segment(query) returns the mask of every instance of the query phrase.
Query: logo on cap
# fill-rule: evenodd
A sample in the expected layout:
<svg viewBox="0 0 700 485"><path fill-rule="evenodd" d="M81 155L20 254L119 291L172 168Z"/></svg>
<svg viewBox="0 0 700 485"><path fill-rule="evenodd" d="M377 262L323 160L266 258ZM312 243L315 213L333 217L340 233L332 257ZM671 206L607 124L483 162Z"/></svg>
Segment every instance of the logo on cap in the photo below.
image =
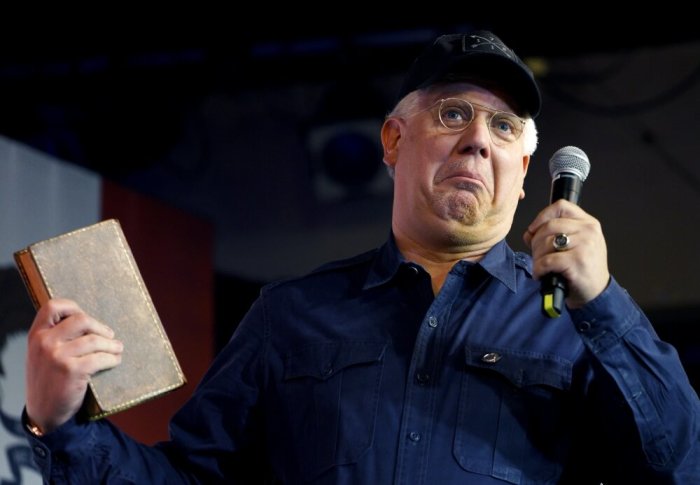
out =
<svg viewBox="0 0 700 485"><path fill-rule="evenodd" d="M486 36L475 34L462 36L462 52L467 52L473 50L492 51L497 49L504 55L510 59L514 59L514 54L512 50L507 47L495 36ZM467 46L468 42L469 38L474 42Z"/></svg>

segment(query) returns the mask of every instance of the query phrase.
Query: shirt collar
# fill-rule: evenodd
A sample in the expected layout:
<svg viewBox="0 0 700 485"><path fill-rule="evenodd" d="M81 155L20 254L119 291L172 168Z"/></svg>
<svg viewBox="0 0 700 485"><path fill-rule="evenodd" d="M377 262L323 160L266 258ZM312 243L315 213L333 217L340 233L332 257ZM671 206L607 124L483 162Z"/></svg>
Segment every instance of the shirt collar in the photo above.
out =
<svg viewBox="0 0 700 485"><path fill-rule="evenodd" d="M514 293L516 289L516 265L531 274L529 259L524 253L515 253L508 245L505 240L501 240L489 250L483 258L477 263L488 273L502 283ZM416 264L407 261L399 251L392 232L389 238L378 251L368 275L363 288L367 289L379 286L389 281L395 276L402 264Z"/></svg>
<svg viewBox="0 0 700 485"><path fill-rule="evenodd" d="M501 240L489 250L486 254L477 264L479 265L491 275L500 281L514 293L516 290L516 268L515 270L516 261L515 254L507 244L505 240Z"/></svg>
<svg viewBox="0 0 700 485"><path fill-rule="evenodd" d="M400 268L401 264L407 262L398 249L392 232L389 236L388 240L381 246L375 258L364 285L363 289L367 289L379 286L391 280Z"/></svg>

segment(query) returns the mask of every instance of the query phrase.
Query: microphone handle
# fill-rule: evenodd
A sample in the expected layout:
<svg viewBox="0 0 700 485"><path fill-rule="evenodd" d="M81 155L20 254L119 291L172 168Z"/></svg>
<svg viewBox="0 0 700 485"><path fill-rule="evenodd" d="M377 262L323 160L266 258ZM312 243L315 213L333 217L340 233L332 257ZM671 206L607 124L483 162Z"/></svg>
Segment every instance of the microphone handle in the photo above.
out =
<svg viewBox="0 0 700 485"><path fill-rule="evenodd" d="M553 180L551 189L550 204L560 199L565 199L573 203L578 205L578 202L583 183L580 177L571 173L564 172L559 175Z"/></svg>
<svg viewBox="0 0 700 485"><path fill-rule="evenodd" d="M556 273L549 273L543 277L541 281L542 309L545 314L552 319L560 316L564 307L564 301L568 292L566 281L562 276ZM550 199L552 203L560 199L565 199L576 204L578 203L582 186L582 182L581 178L573 174L567 173L562 173L553 180Z"/></svg>

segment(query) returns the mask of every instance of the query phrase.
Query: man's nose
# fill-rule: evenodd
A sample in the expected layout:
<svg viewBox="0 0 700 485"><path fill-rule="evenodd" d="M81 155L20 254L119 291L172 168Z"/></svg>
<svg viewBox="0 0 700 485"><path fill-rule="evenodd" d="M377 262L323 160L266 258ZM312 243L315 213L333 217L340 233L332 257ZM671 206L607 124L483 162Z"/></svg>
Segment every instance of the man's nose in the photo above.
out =
<svg viewBox="0 0 700 485"><path fill-rule="evenodd" d="M490 113L485 113L477 112L469 125L461 134L459 142L459 149L460 153L475 153L479 152L482 158L489 158L491 138L489 127L489 123Z"/></svg>

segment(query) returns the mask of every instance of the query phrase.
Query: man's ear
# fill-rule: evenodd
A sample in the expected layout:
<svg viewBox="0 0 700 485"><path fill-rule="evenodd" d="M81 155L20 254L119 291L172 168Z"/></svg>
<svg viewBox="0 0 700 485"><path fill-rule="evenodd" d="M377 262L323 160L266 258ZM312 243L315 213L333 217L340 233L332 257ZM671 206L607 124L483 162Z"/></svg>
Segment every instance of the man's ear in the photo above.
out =
<svg viewBox="0 0 700 485"><path fill-rule="evenodd" d="M401 136L401 125L399 120L395 118L389 118L384 123L381 130L381 140L383 148L383 157L384 163L391 167L394 167L398 158L398 153L399 143Z"/></svg>
<svg viewBox="0 0 700 485"><path fill-rule="evenodd" d="M530 155L524 155L522 161L523 165L523 184L526 176L529 167L530 159ZM519 198L521 200L525 198L525 195L524 186L521 190Z"/></svg>

